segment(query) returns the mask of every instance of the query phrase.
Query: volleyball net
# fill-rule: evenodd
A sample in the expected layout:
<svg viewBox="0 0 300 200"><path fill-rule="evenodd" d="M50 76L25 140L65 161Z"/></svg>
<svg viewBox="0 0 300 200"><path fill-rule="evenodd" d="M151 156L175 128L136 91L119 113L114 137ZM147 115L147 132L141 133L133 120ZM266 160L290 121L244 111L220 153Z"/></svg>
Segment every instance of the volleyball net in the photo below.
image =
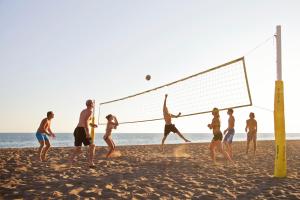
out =
<svg viewBox="0 0 300 200"><path fill-rule="evenodd" d="M119 121L119 124L123 124L147 122L161 120L163 119L163 105L165 94L168 94L167 105L171 113L176 114L179 112L183 113L180 117L196 115L210 112L214 107L218 107L221 110L225 110L229 108L238 108L252 105L251 95L247 75L244 57L242 57L231 61L211 68L181 79L144 91L117 99L99 103L99 108L98 125L105 125L107 121L105 118L106 115L111 114L116 115Z"/></svg>

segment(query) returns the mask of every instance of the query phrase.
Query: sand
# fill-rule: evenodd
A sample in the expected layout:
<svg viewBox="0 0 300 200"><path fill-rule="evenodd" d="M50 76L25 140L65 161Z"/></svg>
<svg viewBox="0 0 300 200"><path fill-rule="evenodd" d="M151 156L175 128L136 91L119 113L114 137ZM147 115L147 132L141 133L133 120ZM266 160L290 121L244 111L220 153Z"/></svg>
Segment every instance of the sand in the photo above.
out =
<svg viewBox="0 0 300 200"><path fill-rule="evenodd" d="M217 157L218 165L212 165L207 143L195 143L172 145L166 145L166 153L161 153L159 145L129 146L117 147L118 151L113 158L107 159L103 156L107 151L107 147L97 147L95 158L96 169L89 169L84 154L77 159L77 163L70 167L67 162L71 148L51 148L46 162L37 162L37 148L9 149L0 149L0 167L1 171L0 194L0 199L82 199L86 198L93 199L300 199L300 141L287 141L288 178L273 178L275 148L274 141L259 141L256 158L251 153L248 159L245 155L246 142L233 142L235 166L227 163L219 153Z"/></svg>

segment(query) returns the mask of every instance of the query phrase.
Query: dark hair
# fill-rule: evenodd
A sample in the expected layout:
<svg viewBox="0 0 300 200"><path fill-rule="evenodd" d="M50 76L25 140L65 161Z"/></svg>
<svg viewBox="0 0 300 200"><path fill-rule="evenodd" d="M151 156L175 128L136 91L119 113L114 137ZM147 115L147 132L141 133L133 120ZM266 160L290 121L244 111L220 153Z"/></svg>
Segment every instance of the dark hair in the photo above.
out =
<svg viewBox="0 0 300 200"><path fill-rule="evenodd" d="M110 114L106 116L106 119L109 120L112 116L112 114Z"/></svg>
<svg viewBox="0 0 300 200"><path fill-rule="evenodd" d="M234 112L232 108L229 108L228 111L229 113L233 113Z"/></svg>
<svg viewBox="0 0 300 200"><path fill-rule="evenodd" d="M52 111L48 111L47 113L47 117L51 117L49 116L54 114L53 113Z"/></svg>

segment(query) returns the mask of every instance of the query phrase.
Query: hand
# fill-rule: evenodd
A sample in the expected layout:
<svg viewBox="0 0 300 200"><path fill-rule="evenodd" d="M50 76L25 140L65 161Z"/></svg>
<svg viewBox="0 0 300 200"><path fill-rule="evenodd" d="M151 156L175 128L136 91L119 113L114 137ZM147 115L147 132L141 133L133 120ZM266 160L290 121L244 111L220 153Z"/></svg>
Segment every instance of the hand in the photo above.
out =
<svg viewBox="0 0 300 200"><path fill-rule="evenodd" d="M90 123L89 125L94 128L95 128L99 127L95 124Z"/></svg>
<svg viewBox="0 0 300 200"><path fill-rule="evenodd" d="M51 135L54 139L56 136L53 132Z"/></svg>
<svg viewBox="0 0 300 200"><path fill-rule="evenodd" d="M211 129L211 124L206 125L209 126L207 127Z"/></svg>
<svg viewBox="0 0 300 200"><path fill-rule="evenodd" d="M87 135L86 133L86 138L90 138L91 137L89 133Z"/></svg>
<svg viewBox="0 0 300 200"><path fill-rule="evenodd" d="M168 96L168 94L165 94L165 98L169 97Z"/></svg>
<svg viewBox="0 0 300 200"><path fill-rule="evenodd" d="M178 116L182 115L181 114L181 112L179 112Z"/></svg>

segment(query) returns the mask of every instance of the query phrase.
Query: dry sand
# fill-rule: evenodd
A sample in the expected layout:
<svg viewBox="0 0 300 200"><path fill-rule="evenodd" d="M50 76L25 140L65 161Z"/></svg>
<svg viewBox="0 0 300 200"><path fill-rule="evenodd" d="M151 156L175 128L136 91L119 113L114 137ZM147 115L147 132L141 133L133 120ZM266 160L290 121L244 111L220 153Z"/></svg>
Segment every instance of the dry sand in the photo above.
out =
<svg viewBox="0 0 300 200"><path fill-rule="evenodd" d="M252 156L245 157L245 142L234 142L233 147L236 166L228 165L219 153L217 159L219 164L215 166L211 162L207 143L194 143L178 145L166 145L166 152L161 154L159 145L132 146L117 147L118 151L113 158L107 159L103 156L107 151L106 147L97 147L95 159L97 169L88 169L86 159L83 154L77 159L77 163L70 168L67 163L71 148L52 148L49 153L47 162L37 162L36 148L12 149L0 149L0 167L1 171L0 194L0 199L82 199L86 198L93 199L300 199L300 141L287 141L288 178L273 178L274 158L274 141L259 141L256 159Z"/></svg>

